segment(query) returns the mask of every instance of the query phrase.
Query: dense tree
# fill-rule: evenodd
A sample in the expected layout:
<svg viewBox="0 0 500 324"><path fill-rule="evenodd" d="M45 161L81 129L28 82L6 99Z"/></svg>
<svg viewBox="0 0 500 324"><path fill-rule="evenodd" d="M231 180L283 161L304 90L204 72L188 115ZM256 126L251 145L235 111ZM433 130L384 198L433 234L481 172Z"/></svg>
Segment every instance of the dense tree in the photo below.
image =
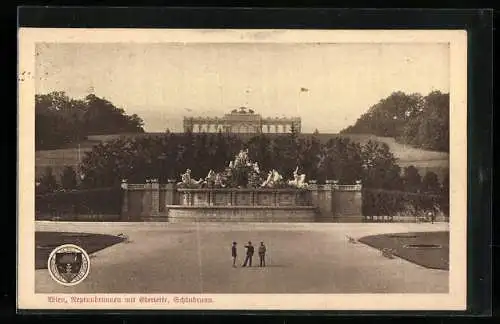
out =
<svg viewBox="0 0 500 324"><path fill-rule="evenodd" d="M251 138L247 143L247 147L249 151L249 156L251 160L258 162L260 167L264 170L269 170L273 168L273 158L271 148L271 139L263 134Z"/></svg>
<svg viewBox="0 0 500 324"><path fill-rule="evenodd" d="M450 181L449 177L449 173L446 173L443 178L441 186L441 201L440 205L442 210L445 214L449 215L449 200L450 202L449 193L449 181Z"/></svg>
<svg viewBox="0 0 500 324"><path fill-rule="evenodd" d="M224 170L240 149L248 148L250 160L258 162L261 170L260 181L272 169L277 169L287 181L291 179L293 170L298 166L300 173L306 174L308 180L317 180L320 185L327 180L338 180L340 184L353 184L357 180L363 180L364 194L364 210L370 214L388 215L403 209L410 203L418 210L432 208L438 202L442 211L447 213L448 207L446 176L441 187L435 173L429 171L420 184L420 177L413 166L407 167L402 175L394 157L385 143L369 141L364 145L353 142L348 138L337 137L321 144L314 135L297 139L291 134L280 136L257 135L245 142L239 137L228 134L177 134L171 133L154 136L144 136L129 138L123 137L95 146L83 159L79 173L84 175L83 186L89 188L118 187L122 179L128 179L130 183L143 183L148 178L159 178L163 184L169 178L180 182L180 175L188 168L192 170L192 176L197 179L205 177L210 169L219 172ZM248 171L230 178L235 183L241 184L247 182ZM43 182L48 183L51 188L56 188L55 178L51 178L49 170Z"/></svg>
<svg viewBox="0 0 500 324"><path fill-rule="evenodd" d="M450 181L449 177L449 173L448 172L444 174L441 185L441 191L443 194L448 195L449 193L449 181Z"/></svg>
<svg viewBox="0 0 500 324"><path fill-rule="evenodd" d="M69 98L64 92L54 92L47 94L40 94L35 96L35 141L36 149L50 149L59 148L67 144L85 139L89 135L143 132L143 121L136 115L127 116L123 109L115 107L111 102L93 95L89 95L82 100L74 99Z"/></svg>
<svg viewBox="0 0 500 324"><path fill-rule="evenodd" d="M419 173L418 169L412 165L410 166L409 166L404 169L403 180L404 187L405 191L412 192L419 192L421 188L422 183L420 174Z"/></svg>
<svg viewBox="0 0 500 324"><path fill-rule="evenodd" d="M83 158L81 172L85 175L84 184L89 187L104 187L118 184L124 177L132 182L143 182L146 177L158 178L162 181L174 178L179 180L179 175L188 168L192 170L192 177L197 178L205 177L209 170L222 171L234 157L239 150L245 148L249 150L250 159L259 163L261 171L265 173L272 169L276 169L287 179L291 179L293 170L299 166L299 173L305 173L308 179L316 179L321 183L328 179L338 180L342 183L353 183L357 180L363 180L368 188L400 188L399 168L394 157L387 146L370 141L365 147L344 138L335 138L324 144L320 143L314 135L307 138L298 138L293 134L271 137L261 134L244 142L236 136L227 134L175 134L171 133L157 136L138 137L131 139L121 138L96 146Z"/></svg>
<svg viewBox="0 0 500 324"><path fill-rule="evenodd" d="M387 144L372 141L368 141L361 149L363 167L365 171L363 173L363 181L366 187L371 188L379 188L399 190L402 188L402 180L400 176L400 167L396 164L396 159L390 150Z"/></svg>
<svg viewBox="0 0 500 324"><path fill-rule="evenodd" d="M73 167L69 166L66 166L63 171L61 178L61 184L64 189L75 189L77 185L77 175Z"/></svg>
<svg viewBox="0 0 500 324"><path fill-rule="evenodd" d="M379 136L394 137L398 141L425 149L441 151L449 151L449 94L444 94L438 91L434 91L423 97L419 94L412 94L408 95L402 92L395 92L388 97L373 106L357 120L355 124L344 129L341 133L362 133L373 134Z"/></svg>
<svg viewBox="0 0 500 324"><path fill-rule="evenodd" d="M437 174L431 171L427 171L422 180L422 192L426 193L437 194L441 191L440 185Z"/></svg>
<svg viewBox="0 0 500 324"><path fill-rule="evenodd" d="M39 183L38 187L38 191L41 192L53 191L57 189L58 187L57 179L56 178L51 167L46 167L44 173L40 179L38 183Z"/></svg>

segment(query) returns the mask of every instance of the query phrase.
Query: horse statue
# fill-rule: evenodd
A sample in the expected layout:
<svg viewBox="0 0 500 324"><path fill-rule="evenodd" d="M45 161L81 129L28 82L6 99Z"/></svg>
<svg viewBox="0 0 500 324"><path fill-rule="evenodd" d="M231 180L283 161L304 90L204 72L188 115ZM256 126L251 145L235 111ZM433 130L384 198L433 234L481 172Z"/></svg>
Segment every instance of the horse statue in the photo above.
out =
<svg viewBox="0 0 500 324"><path fill-rule="evenodd" d="M191 170L189 169L188 168L184 174L181 174L181 177L182 181L178 183L177 184L177 185L182 186L200 186L203 182L204 180L200 178L198 181L195 180L191 178Z"/></svg>
<svg viewBox="0 0 500 324"><path fill-rule="evenodd" d="M275 186L281 182L283 178L274 168L273 170L269 171L267 179L261 184L261 187L266 187L271 188Z"/></svg>
<svg viewBox="0 0 500 324"><path fill-rule="evenodd" d="M292 186L296 188L306 188L308 184L307 183L305 180L306 176L305 174L298 174L298 165L297 168L294 170L293 175L294 179L288 181L288 185Z"/></svg>
<svg viewBox="0 0 500 324"><path fill-rule="evenodd" d="M261 187L270 187L272 180L273 175L273 171L269 171L268 173L268 177L267 178L261 185Z"/></svg>
<svg viewBox="0 0 500 324"><path fill-rule="evenodd" d="M283 178L277 171L273 169L273 179L272 177L273 184L277 184L281 182L283 179Z"/></svg>

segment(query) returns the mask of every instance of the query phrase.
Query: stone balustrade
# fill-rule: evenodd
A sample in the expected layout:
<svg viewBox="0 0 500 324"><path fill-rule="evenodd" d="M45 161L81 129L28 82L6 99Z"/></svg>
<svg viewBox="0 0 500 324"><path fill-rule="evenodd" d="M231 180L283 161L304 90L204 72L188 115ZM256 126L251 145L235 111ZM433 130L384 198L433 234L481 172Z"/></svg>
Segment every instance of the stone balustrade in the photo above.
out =
<svg viewBox="0 0 500 324"><path fill-rule="evenodd" d="M287 189L214 189L202 188L204 189L177 189L180 199L180 205L187 206L312 206L311 194L310 190Z"/></svg>

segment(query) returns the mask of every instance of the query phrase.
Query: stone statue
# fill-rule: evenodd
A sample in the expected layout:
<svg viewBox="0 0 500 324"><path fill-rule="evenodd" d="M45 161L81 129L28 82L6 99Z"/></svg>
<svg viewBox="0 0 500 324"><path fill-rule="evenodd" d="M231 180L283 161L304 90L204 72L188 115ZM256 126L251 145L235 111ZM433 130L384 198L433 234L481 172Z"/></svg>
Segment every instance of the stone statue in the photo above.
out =
<svg viewBox="0 0 500 324"><path fill-rule="evenodd" d="M261 187L270 187L270 183L271 185L273 175L273 171L269 171L267 179L261 184Z"/></svg>
<svg viewBox="0 0 500 324"><path fill-rule="evenodd" d="M203 179L200 179L197 181L191 178L191 170L189 169L187 169L185 173L181 175L181 176L182 181L176 184L178 185L181 186L201 186L202 182L203 184Z"/></svg>
<svg viewBox="0 0 500 324"><path fill-rule="evenodd" d="M257 162L253 163L253 171L258 174L260 174L260 171L259 166Z"/></svg>
<svg viewBox="0 0 500 324"><path fill-rule="evenodd" d="M225 185L222 175L220 173L216 173L218 174L215 174L214 185L216 187L224 188L226 187L226 183Z"/></svg>
<svg viewBox="0 0 500 324"><path fill-rule="evenodd" d="M288 182L289 185L294 187L297 188L306 188L308 185L306 181L305 182L306 175L304 174L298 174L298 165L297 168L294 170L293 175L294 179L289 181Z"/></svg>
<svg viewBox="0 0 500 324"><path fill-rule="evenodd" d="M248 149L244 150L241 150L237 155L232 165L233 167L237 167L242 165L247 166L249 166L248 151ZM230 166L231 168L231 165Z"/></svg>
<svg viewBox="0 0 500 324"><path fill-rule="evenodd" d="M276 184L280 183L283 179L283 178L277 171L273 169L273 183Z"/></svg>
<svg viewBox="0 0 500 324"><path fill-rule="evenodd" d="M215 181L215 177L216 175L214 171L213 170L209 170L209 172L205 178L205 181L203 183L204 185L208 185L209 186L213 185Z"/></svg>
<svg viewBox="0 0 500 324"><path fill-rule="evenodd" d="M274 187L282 182L283 177L274 169L270 171L269 171L267 179L261 184L261 187L266 187L270 188Z"/></svg>

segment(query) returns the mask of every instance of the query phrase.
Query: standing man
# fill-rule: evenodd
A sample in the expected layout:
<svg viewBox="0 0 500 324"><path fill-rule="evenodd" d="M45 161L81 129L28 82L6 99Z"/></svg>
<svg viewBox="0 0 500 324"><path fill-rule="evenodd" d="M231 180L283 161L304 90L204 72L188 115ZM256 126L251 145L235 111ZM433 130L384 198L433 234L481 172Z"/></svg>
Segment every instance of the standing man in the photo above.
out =
<svg viewBox="0 0 500 324"><path fill-rule="evenodd" d="M260 242L260 245L258 250L260 261L260 267L265 267L265 262L266 246L265 247L264 242Z"/></svg>
<svg viewBox="0 0 500 324"><path fill-rule="evenodd" d="M247 264L251 267L252 265L252 259L254 252L254 247L251 242L250 240L247 245L244 247L247 249L246 253L246 257L243 265L241 266L246 268Z"/></svg>
<svg viewBox="0 0 500 324"><path fill-rule="evenodd" d="M235 242L233 242L232 245L232 251L233 265L231 266L236 267L237 251L237 246L236 248L237 243Z"/></svg>

